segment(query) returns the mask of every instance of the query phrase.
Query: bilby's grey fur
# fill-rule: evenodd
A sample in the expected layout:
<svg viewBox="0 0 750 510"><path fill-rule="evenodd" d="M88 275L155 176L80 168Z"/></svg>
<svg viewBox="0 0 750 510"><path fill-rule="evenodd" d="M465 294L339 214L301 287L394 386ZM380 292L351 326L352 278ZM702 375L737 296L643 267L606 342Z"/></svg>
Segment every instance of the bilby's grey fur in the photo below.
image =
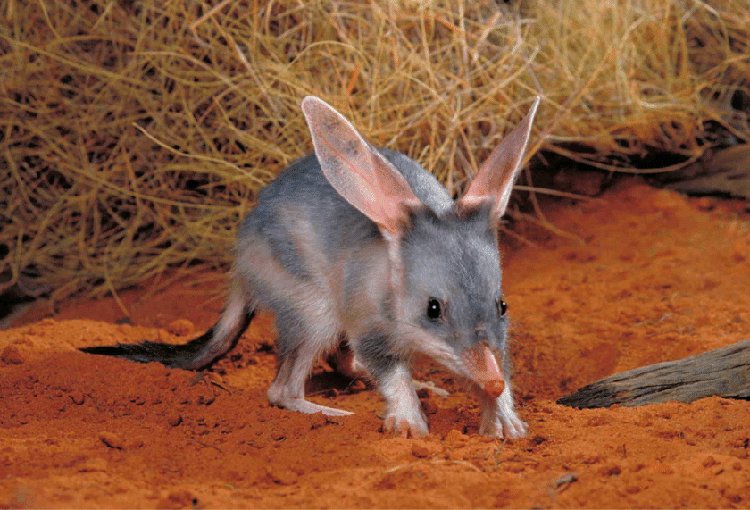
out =
<svg viewBox="0 0 750 510"><path fill-rule="evenodd" d="M482 404L481 433L498 436L522 437L527 428L514 411L506 336L507 320L498 310L502 282L496 234L497 222L504 208L526 144L537 101L522 127L510 136L509 155L500 157L508 174L499 185L483 173L464 198L457 203L429 172L402 153L370 147L346 120L317 98L306 98L303 105L317 153L295 161L261 192L257 204L239 229L231 292L220 321L208 333L188 344L163 349L154 343L87 348L86 352L119 356L138 361L159 361L174 367L197 369L207 366L231 349L259 308L275 312L278 332L279 370L267 394L272 404L306 413L349 414L345 411L315 404L304 399L304 384L316 358L335 349L343 337L349 343L357 363L377 382L387 404L386 428L419 435L427 432L427 425L411 382L409 363L413 353L426 353L459 375L472 378L461 354L482 342L501 354L506 388L497 399L477 390ZM430 299L437 299L443 308L440 320L430 319L426 312ZM348 173L351 168L365 171L353 176Z"/></svg>

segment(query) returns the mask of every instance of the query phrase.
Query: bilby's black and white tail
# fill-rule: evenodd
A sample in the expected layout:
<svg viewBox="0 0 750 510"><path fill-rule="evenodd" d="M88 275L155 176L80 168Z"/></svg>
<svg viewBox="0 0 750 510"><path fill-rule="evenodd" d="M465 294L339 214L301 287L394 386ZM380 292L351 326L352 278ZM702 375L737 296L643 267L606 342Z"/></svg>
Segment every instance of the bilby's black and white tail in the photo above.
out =
<svg viewBox="0 0 750 510"><path fill-rule="evenodd" d="M149 341L133 344L119 344L112 346L96 346L79 348L81 351L89 354L119 357L142 363L158 362L172 368L179 368L197 370L208 367L232 349L250 324L255 314L254 310L248 308L246 295L236 289L231 294L226 307L219 321L202 335L184 344L172 345Z"/></svg>

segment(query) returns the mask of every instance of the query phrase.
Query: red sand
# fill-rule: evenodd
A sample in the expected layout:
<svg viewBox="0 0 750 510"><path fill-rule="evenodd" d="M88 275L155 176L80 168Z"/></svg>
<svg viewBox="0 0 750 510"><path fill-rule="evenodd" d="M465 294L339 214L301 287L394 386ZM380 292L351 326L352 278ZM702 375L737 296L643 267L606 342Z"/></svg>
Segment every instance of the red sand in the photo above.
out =
<svg viewBox="0 0 750 510"><path fill-rule="evenodd" d="M236 349L211 372L202 374L81 354L74 347L148 338L179 342L212 323L221 308L221 299L209 299L221 285L221 277L204 278L197 286L182 281L156 293L135 289L121 295L135 326L114 324L124 314L111 299L64 303L56 317L0 332L0 507L553 507L750 507L750 402L708 398L689 405L673 403L636 408L577 410L555 405L554 399L600 377L648 363L678 358L750 338L750 223L734 204L686 198L630 181L590 203L545 208L555 226L579 237L582 242L533 231L521 232L540 246L506 248L505 287L513 323L515 382L521 415L530 425L529 438L513 441L490 440L477 436L478 406L450 374L425 361L418 363L416 375L452 392L446 399L432 394L423 399L431 424L431 435L421 441L396 438L379 433L381 402L376 393L319 369L310 384L316 401L354 411L351 417L306 416L269 407L264 393L274 373L273 330L269 316L259 317Z"/></svg>

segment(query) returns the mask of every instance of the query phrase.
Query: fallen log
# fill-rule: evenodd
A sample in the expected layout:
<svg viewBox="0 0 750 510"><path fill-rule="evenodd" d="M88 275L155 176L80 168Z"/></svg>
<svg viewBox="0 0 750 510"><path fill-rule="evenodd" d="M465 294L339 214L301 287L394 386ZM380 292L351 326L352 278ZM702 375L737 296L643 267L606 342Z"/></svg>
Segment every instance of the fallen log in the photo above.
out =
<svg viewBox="0 0 750 510"><path fill-rule="evenodd" d="M607 407L617 404L628 406L635 406L670 401L691 402L698 399L710 396L719 396L729 398L750 399L750 339L732 345L678 360L650 365L623 372L595 382L559 399L556 403L579 408Z"/></svg>

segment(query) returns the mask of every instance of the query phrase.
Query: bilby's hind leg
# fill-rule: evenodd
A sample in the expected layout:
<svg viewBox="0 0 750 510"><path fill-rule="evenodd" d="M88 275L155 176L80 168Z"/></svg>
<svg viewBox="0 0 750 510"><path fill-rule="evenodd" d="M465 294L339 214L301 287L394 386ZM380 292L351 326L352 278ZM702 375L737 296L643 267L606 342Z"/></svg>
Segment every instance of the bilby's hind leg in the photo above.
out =
<svg viewBox="0 0 750 510"><path fill-rule="evenodd" d="M334 346L338 338L335 329L323 327L309 328L303 327L304 322L298 317L288 317L280 316L277 320L277 327L279 331L279 367L277 375L267 393L270 403L283 408L308 414L321 413L328 415L350 415L350 412L313 403L305 400L304 386L314 364L320 355Z"/></svg>
<svg viewBox="0 0 750 510"><path fill-rule="evenodd" d="M348 342L344 334L338 340L339 344L335 351L330 354L327 359L328 363L340 374L351 379L363 378L368 376L367 370L356 357Z"/></svg>

